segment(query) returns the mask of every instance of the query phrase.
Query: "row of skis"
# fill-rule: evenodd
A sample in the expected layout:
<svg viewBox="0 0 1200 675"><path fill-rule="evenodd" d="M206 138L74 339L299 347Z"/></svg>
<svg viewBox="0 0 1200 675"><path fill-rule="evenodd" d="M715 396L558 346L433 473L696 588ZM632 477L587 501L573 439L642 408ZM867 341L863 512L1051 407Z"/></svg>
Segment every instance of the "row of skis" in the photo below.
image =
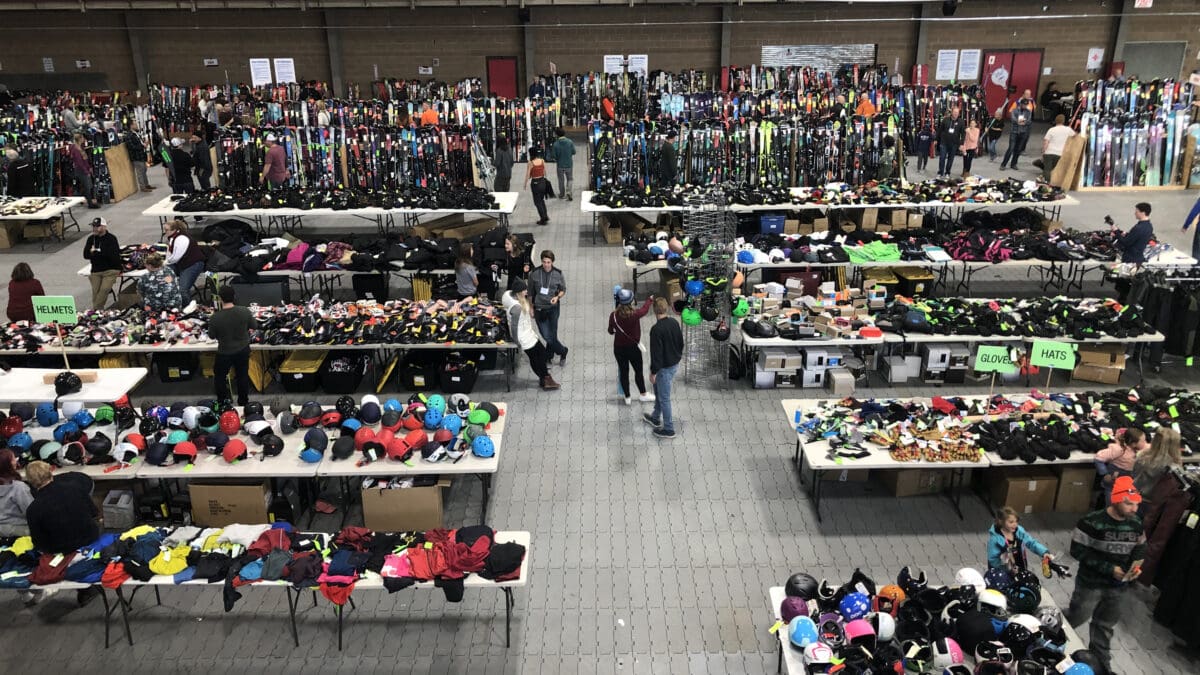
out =
<svg viewBox="0 0 1200 675"><path fill-rule="evenodd" d="M70 134L48 130L43 130L29 134L24 134L16 147L31 164L33 171L33 190L39 196L80 196L74 179L75 171L66 147L73 140ZM105 151L121 141L116 133L85 128L79 131L85 136L84 151L91 166L94 198L103 205L112 202L115 195ZM12 135L0 135L0 151L14 140ZM0 176L0 194L8 194L7 175Z"/></svg>

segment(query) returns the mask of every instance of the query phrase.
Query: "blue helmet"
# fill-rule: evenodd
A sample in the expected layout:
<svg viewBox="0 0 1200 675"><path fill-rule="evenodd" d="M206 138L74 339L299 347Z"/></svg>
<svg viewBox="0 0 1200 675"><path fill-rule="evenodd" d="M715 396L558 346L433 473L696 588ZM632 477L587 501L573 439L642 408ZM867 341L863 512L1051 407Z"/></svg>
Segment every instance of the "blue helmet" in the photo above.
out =
<svg viewBox="0 0 1200 675"><path fill-rule="evenodd" d="M19 451L18 454L28 452L32 445L33 441L31 437L28 433L22 431L10 437L7 443L7 447Z"/></svg>
<svg viewBox="0 0 1200 675"><path fill-rule="evenodd" d="M57 424L60 418L58 411L53 402L45 402L38 405L36 411L36 418L40 426L48 427Z"/></svg>
<svg viewBox="0 0 1200 675"><path fill-rule="evenodd" d="M67 421L55 428L53 432L54 439L59 443L63 443L69 436L79 432L80 430L79 426L74 421Z"/></svg>
<svg viewBox="0 0 1200 675"><path fill-rule="evenodd" d="M402 412L404 408L403 404L398 399L390 398L385 402L383 407L384 411L391 411Z"/></svg>
<svg viewBox="0 0 1200 675"><path fill-rule="evenodd" d="M841 601L839 605L839 612L846 621L852 621L863 617L870 612L871 604L869 597L865 593L854 592L846 595Z"/></svg>
<svg viewBox="0 0 1200 675"><path fill-rule="evenodd" d="M791 618L792 619L788 626L788 631L789 639L794 646L802 649L810 644L814 644L819 641L818 632L815 622L808 616L802 615Z"/></svg>
<svg viewBox="0 0 1200 675"><path fill-rule="evenodd" d="M463 424L462 418L456 415L449 415L442 418L441 427L451 432L452 434L457 435L461 432Z"/></svg>
<svg viewBox="0 0 1200 675"><path fill-rule="evenodd" d="M1004 592L1012 585L1012 576L1006 569L997 567L988 569L984 575L985 585L989 588Z"/></svg>
<svg viewBox="0 0 1200 675"><path fill-rule="evenodd" d="M684 285L684 289L688 296L698 296L702 294L705 287L703 281L696 279L688 280Z"/></svg>
<svg viewBox="0 0 1200 675"><path fill-rule="evenodd" d="M473 454L482 458L489 458L495 455L495 450L494 444L491 438L486 436L478 436L473 439L471 445Z"/></svg>
<svg viewBox="0 0 1200 675"><path fill-rule="evenodd" d="M91 426L95 421L95 419L91 412L85 409L86 410L81 410L72 415L71 420L77 424L80 429L85 429Z"/></svg>
<svg viewBox="0 0 1200 675"><path fill-rule="evenodd" d="M347 418L342 421L341 428L343 433L349 435L353 435L362 427L362 423L357 418Z"/></svg>
<svg viewBox="0 0 1200 675"><path fill-rule="evenodd" d="M167 424L167 420L169 416L169 410L163 406L155 406L146 412L146 416L156 418L160 426L164 426Z"/></svg>
<svg viewBox="0 0 1200 675"><path fill-rule="evenodd" d="M1079 662L1076 662L1064 671L1064 675L1094 675L1094 670L1087 664Z"/></svg>
<svg viewBox="0 0 1200 675"><path fill-rule="evenodd" d="M436 408L428 408L425 413L424 420L424 425L427 430L435 430L440 426L444 418L443 411ZM444 399L442 402L444 407Z"/></svg>

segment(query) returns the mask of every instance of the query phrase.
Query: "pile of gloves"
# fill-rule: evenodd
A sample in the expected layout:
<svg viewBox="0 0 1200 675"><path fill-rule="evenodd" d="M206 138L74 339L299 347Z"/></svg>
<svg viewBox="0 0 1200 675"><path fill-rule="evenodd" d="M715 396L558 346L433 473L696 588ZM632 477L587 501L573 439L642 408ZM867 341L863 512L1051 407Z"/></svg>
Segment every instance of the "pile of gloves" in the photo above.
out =
<svg viewBox="0 0 1200 675"><path fill-rule="evenodd" d="M875 324L882 329L900 334L979 335L984 336L1040 338L1070 338L1079 341L1107 336L1124 339L1155 332L1143 319L1140 306L1123 305L1112 299L1080 299L1060 296L1022 299L918 298L894 297L885 308L875 314Z"/></svg>

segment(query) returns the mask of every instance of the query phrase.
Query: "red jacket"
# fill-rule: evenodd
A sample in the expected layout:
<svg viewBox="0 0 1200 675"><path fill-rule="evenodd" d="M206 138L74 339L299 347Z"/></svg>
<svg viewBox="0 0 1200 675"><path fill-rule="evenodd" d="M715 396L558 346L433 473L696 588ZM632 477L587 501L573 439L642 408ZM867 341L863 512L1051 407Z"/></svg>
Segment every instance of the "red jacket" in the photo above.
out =
<svg viewBox="0 0 1200 675"><path fill-rule="evenodd" d="M36 278L25 281L10 281L8 288L9 299L7 309L7 316L10 321L35 321L31 297L45 295L42 285Z"/></svg>

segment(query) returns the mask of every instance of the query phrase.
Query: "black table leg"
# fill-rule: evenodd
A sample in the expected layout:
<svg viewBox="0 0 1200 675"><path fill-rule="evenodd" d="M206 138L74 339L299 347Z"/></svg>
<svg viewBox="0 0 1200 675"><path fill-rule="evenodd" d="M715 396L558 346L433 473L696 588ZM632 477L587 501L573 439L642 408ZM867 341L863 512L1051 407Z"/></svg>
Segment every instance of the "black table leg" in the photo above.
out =
<svg viewBox="0 0 1200 675"><path fill-rule="evenodd" d="M504 587L503 590L505 595L506 615L506 648L511 647L511 625L512 611L515 604L512 589L509 587Z"/></svg>
<svg viewBox="0 0 1200 675"><path fill-rule="evenodd" d="M335 608L338 620L338 647L339 653L343 648L343 606L339 605L335 605L336 609Z"/></svg>
<svg viewBox="0 0 1200 675"><path fill-rule="evenodd" d="M781 641L778 646L777 667L777 674L782 672L783 648Z"/></svg>
<svg viewBox="0 0 1200 675"><path fill-rule="evenodd" d="M820 509L821 491L821 487L824 471L813 469L811 475L812 482L811 489L814 501L814 505L817 517L819 523L823 521Z"/></svg>
<svg viewBox="0 0 1200 675"><path fill-rule="evenodd" d="M158 586L154 586L154 590L156 598L156 603L158 606L162 606L160 594L160 590Z"/></svg>
<svg viewBox="0 0 1200 675"><path fill-rule="evenodd" d="M964 483L964 469L959 468L951 470L951 477L949 483L949 497L960 520L965 519L960 507L961 495L961 488ZM957 484L959 489L955 489Z"/></svg>
<svg viewBox="0 0 1200 675"><path fill-rule="evenodd" d="M128 614L129 604L126 600L120 586L116 590L118 601L122 613L122 617L127 640L129 646L133 646L131 631Z"/></svg>
<svg viewBox="0 0 1200 675"><path fill-rule="evenodd" d="M111 612L115 609L111 607L108 599L106 590L101 584L100 588L105 611L104 613L105 643L105 649L109 648L110 644L110 622Z"/></svg>
<svg viewBox="0 0 1200 675"><path fill-rule="evenodd" d="M301 591L295 590L290 586L285 587L287 594L291 626L294 641L294 645L298 648L299 646L297 625L296 618L296 612Z"/></svg>
<svg viewBox="0 0 1200 675"><path fill-rule="evenodd" d="M342 513L341 528L344 528L350 508L349 478L345 477L341 477L339 481L341 489L343 506Z"/></svg>
<svg viewBox="0 0 1200 675"><path fill-rule="evenodd" d="M801 466L801 457L800 453L801 449L801 443L798 435L797 437L793 462L799 470Z"/></svg>
<svg viewBox="0 0 1200 675"><path fill-rule="evenodd" d="M487 510L489 502L491 483L491 474L482 473L477 475L481 482L482 490L481 523L486 523Z"/></svg>

